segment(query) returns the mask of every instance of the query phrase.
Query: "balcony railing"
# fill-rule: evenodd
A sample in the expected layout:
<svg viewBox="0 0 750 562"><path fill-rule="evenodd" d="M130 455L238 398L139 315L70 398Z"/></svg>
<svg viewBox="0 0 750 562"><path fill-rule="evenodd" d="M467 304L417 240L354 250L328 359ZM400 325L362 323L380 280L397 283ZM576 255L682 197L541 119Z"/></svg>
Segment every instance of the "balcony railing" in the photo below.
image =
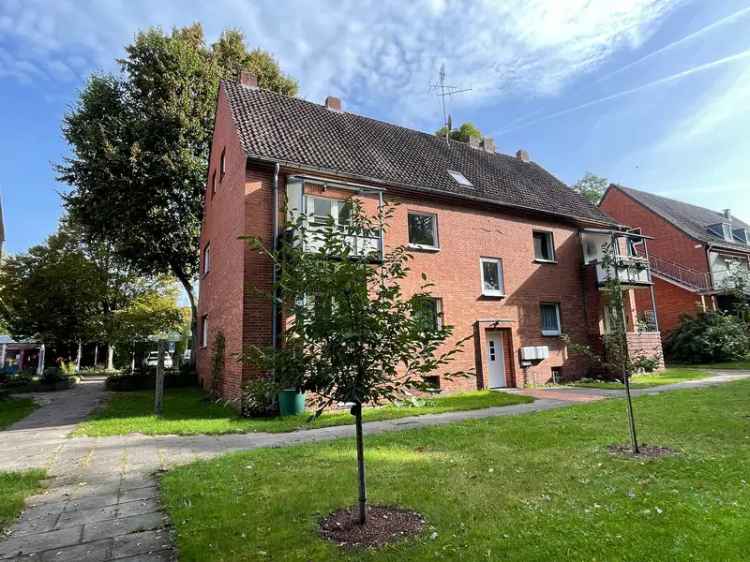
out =
<svg viewBox="0 0 750 562"><path fill-rule="evenodd" d="M628 257L618 256L613 264L606 266L600 262L596 262L596 267L597 281L601 286L609 280L617 278L623 285L643 286L652 284L648 259L636 256Z"/></svg>
<svg viewBox="0 0 750 562"><path fill-rule="evenodd" d="M359 257L368 257L382 259L382 238L379 232L374 232L367 235L349 235L345 236L345 240L351 249L352 255ZM320 251L324 243L323 233L327 227L312 224L307 227L305 238L303 242L305 251L314 252Z"/></svg>
<svg viewBox="0 0 750 562"><path fill-rule="evenodd" d="M692 269L682 265L652 254L649 258L651 268L654 272L695 290L700 291L707 291L711 289L711 280L709 274Z"/></svg>

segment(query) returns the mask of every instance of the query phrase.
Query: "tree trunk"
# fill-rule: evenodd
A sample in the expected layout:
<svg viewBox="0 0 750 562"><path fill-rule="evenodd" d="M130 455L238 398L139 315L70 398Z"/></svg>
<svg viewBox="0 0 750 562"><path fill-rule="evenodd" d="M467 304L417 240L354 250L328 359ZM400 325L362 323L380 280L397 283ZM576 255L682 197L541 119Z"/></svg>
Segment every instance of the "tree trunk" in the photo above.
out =
<svg viewBox="0 0 750 562"><path fill-rule="evenodd" d="M94 349L94 356L93 365L94 369L96 369L98 365L98 353L99 347L98 343L96 343Z"/></svg>
<svg viewBox="0 0 750 562"><path fill-rule="evenodd" d="M114 346L108 342L107 347L107 365L106 369L109 370L114 370L114 364L113 360L114 356Z"/></svg>
<svg viewBox="0 0 750 562"><path fill-rule="evenodd" d="M363 431L362 418L362 404L358 402L352 409L352 413L355 415L356 425L356 441L359 488L359 515L358 520L360 525L365 525L367 522L367 507L366 484L365 474L364 453Z"/></svg>
<svg viewBox="0 0 750 562"><path fill-rule="evenodd" d="M627 409L631 441L632 451L634 455L639 454L639 446L637 440L636 428L632 403L629 380L630 376L627 372L624 375L624 380L626 395Z"/></svg>
<svg viewBox="0 0 750 562"><path fill-rule="evenodd" d="M164 379L164 366L165 344L164 340L160 340L158 346L158 351L159 353L156 371L156 375L154 411L156 416L161 416L163 409Z"/></svg>
<svg viewBox="0 0 750 562"><path fill-rule="evenodd" d="M131 374L134 374L135 370L135 347L134 345L131 354L131 361L130 370Z"/></svg>
<svg viewBox="0 0 750 562"><path fill-rule="evenodd" d="M188 297L191 309L191 343L192 347L190 355L190 364L193 368L196 364L196 360L198 345L198 328L197 305L193 290L193 285L184 273L176 268L172 268L175 275L182 285Z"/></svg>
<svg viewBox="0 0 750 562"><path fill-rule="evenodd" d="M82 354L82 344L79 340L78 344L76 358L76 362L75 371L78 372L80 371L80 367Z"/></svg>

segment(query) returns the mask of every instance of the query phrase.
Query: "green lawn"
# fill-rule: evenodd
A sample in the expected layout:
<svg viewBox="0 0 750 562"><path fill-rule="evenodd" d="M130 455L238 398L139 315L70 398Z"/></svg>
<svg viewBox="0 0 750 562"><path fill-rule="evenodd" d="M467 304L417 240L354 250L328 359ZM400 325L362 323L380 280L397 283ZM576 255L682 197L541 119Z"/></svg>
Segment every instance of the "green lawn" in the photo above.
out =
<svg viewBox="0 0 750 562"><path fill-rule="evenodd" d="M4 472L0 471L0 505L0 536L2 536L2 530L10 525L17 517L23 508L25 498L37 492L41 489L41 482L46 476L45 472L41 470L30 470L22 472Z"/></svg>
<svg viewBox="0 0 750 562"><path fill-rule="evenodd" d="M162 476L162 498L175 527L181 562L349 560L363 561L628 560L746 560L750 549L750 439L750 380L708 389L682 391L638 398L634 402L642 441L678 449L679 455L648 461L613 457L605 448L610 444L627 442L628 434L623 400L609 400L524 416L491 418L438 427L366 437L366 453L370 502L397 505L420 511L429 523L425 533L412 541L378 551L343 552L317 536L317 520L338 508L356 503L355 443L351 439L279 449L263 449L190 464Z"/></svg>
<svg viewBox="0 0 750 562"><path fill-rule="evenodd" d="M174 434L184 435L203 434L218 434L244 432L286 432L295 430L352 424L354 419L347 410L326 413L315 421L308 423L309 415L294 417L259 419L240 418L231 408L207 401L199 390L182 388L166 390L163 419L153 417L153 392L143 391L117 393L108 404L89 420L81 423L74 433L75 436L107 436L140 433L151 435ZM374 421L460 410L469 410L531 402L529 397L489 391L477 391L426 399L422 407L401 407L393 406L364 409L364 421Z"/></svg>
<svg viewBox="0 0 750 562"><path fill-rule="evenodd" d="M641 389L682 382L690 380L698 380L707 378L713 375L704 371L688 368L669 368L660 373L656 373L639 375L634 375L631 379L631 388L637 389ZM583 382L571 383L571 386L586 388L591 388L621 390L625 388L622 382L611 382L599 381Z"/></svg>
<svg viewBox="0 0 750 562"><path fill-rule="evenodd" d="M743 361L738 361L718 363L694 365L668 365L673 368L713 369L726 370L750 370L750 360Z"/></svg>
<svg viewBox="0 0 750 562"><path fill-rule="evenodd" d="M33 400L28 398L20 399L11 398L5 399L0 398L0 431L6 428L30 414L36 407Z"/></svg>

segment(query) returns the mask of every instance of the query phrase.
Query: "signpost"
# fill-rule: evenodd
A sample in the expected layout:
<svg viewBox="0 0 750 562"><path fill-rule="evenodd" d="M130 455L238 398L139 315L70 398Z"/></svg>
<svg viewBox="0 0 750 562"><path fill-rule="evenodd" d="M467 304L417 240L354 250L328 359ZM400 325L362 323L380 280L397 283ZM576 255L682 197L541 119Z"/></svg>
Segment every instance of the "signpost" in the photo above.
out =
<svg viewBox="0 0 750 562"><path fill-rule="evenodd" d="M161 416L163 409L164 381L164 367L165 345L165 340L160 340L158 344L158 361L156 370L155 393L154 411L156 416Z"/></svg>

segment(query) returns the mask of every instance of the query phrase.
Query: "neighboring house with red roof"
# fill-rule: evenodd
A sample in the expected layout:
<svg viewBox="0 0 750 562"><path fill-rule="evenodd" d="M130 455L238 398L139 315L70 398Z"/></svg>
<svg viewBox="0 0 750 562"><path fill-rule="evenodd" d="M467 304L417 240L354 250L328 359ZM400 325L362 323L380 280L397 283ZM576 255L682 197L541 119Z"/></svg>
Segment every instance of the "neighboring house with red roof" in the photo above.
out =
<svg viewBox="0 0 750 562"><path fill-rule="evenodd" d="M716 211L612 183L605 193L599 207L610 216L637 229L639 233L653 237L648 246L648 255L654 282L657 317L661 332L665 335L679 325L680 317L685 314L694 315L698 310L732 310L732 297L729 293L733 276L750 274L750 225L732 215L730 210ZM641 311L652 304L642 299L638 303Z"/></svg>
<svg viewBox="0 0 750 562"><path fill-rule="evenodd" d="M455 326L454 339L473 336L450 368L476 370L477 380L446 381L436 372L429 382L442 390L517 386L585 375L587 367L582 357L569 354L560 335L565 334L582 343L598 342L604 329L601 246L613 238L645 243L530 159L524 150L512 156L497 153L491 138L460 143L346 112L337 98L328 97L322 105L257 88L254 77L244 73L239 83L225 81L220 84L208 175L201 240L198 371L205 386L211 383L211 352L218 333L225 335L226 363L221 394L227 399L239 399L242 382L259 374L232 359L245 345L274 345L284 320L265 296L272 285L273 268L267 258L250 249L240 236L254 234L270 246L279 237L286 213L306 213L312 226L320 218L342 219L343 200L353 196L362 200L365 207L375 208L383 201L398 203L388 231L360 241L378 249L408 244L413 255L411 276L403 281L405 293L417 291L424 272L432 282L434 320ZM647 262L638 256L621 257L647 266L624 278L627 288L629 337L633 351L661 352L659 332L638 332L633 310L637 292L651 295Z"/></svg>

